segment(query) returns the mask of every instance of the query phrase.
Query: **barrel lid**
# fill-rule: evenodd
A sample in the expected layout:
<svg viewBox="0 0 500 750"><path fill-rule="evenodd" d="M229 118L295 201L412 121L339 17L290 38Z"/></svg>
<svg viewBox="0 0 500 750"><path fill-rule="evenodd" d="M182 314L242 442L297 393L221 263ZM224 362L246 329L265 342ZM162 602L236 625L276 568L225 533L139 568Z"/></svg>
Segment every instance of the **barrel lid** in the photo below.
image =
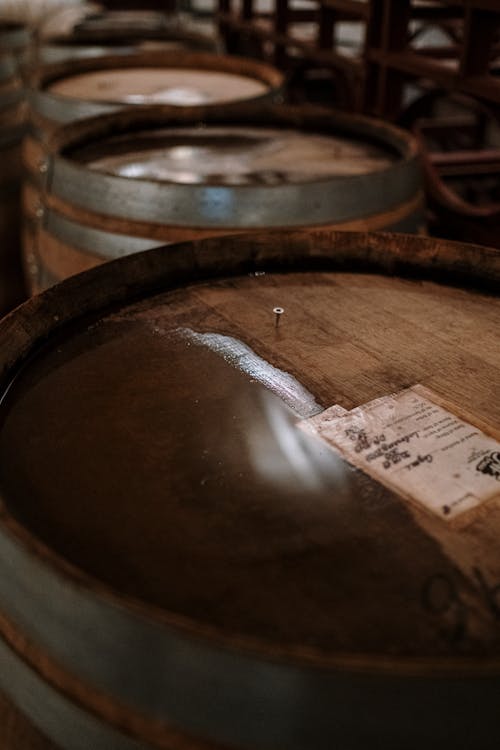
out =
<svg viewBox="0 0 500 750"><path fill-rule="evenodd" d="M246 100L253 103L276 99L280 95L284 80L282 73L272 66L253 60L239 57L173 49L136 50L130 55L110 54L100 57L87 57L43 66L38 72L31 95L34 111L50 121L64 123L111 111L124 102L142 106L155 101L188 106L204 103ZM179 88L185 88L182 97Z"/></svg>
<svg viewBox="0 0 500 750"><path fill-rule="evenodd" d="M235 73L213 70L194 70L180 67L173 69L142 67L95 71L68 76L49 85L46 90L54 95L84 101L130 104L171 104L179 106L200 105L220 102L220 103L258 98L268 92L268 86L262 81Z"/></svg>
<svg viewBox="0 0 500 750"><path fill-rule="evenodd" d="M388 168L397 158L395 153L379 144L364 143L346 136L267 127L217 126L204 125L196 128L170 129L131 134L127 136L103 139L89 146L73 151L72 158L92 170L123 177L189 184L203 183L220 184L277 184L285 182L306 182L336 175L365 174Z"/></svg>
<svg viewBox="0 0 500 750"><path fill-rule="evenodd" d="M498 673L500 644L495 606L500 568L497 540L500 506L493 497L466 523L457 526L419 506L360 470L303 427L319 411L336 404L338 414L420 382L488 432L498 430L498 321L499 251L415 237L319 232L290 232L202 241L137 254L74 278L29 301L0 324L3 389L0 435L2 512L0 527L1 604L0 630L11 620L44 652L36 667L45 671L48 657L119 703L122 720L124 705L216 740L244 747L326 748L331 740L364 734L350 718L345 736L332 700L349 712L362 700L370 730L374 732L383 709L389 738L405 729L416 700L428 710L415 735L422 740L440 732L442 708L469 701L468 683L450 680L438 691L432 681L435 676ZM488 682L476 682L483 718L492 710ZM389 718L395 695L399 698L394 733ZM401 677L414 674L420 679L406 684Z"/></svg>
<svg viewBox="0 0 500 750"><path fill-rule="evenodd" d="M499 512L494 505L468 529L454 531L349 466L323 443L298 429L299 421L333 404L349 409L419 382L471 409L476 416L497 428L500 416L493 393L498 381L496 345L499 300L475 291L381 275L347 274L328 270L328 259L322 259L316 271L276 273L301 255L297 239L291 242L291 261L287 260L289 234L259 243L259 265L253 273L181 287L56 334L17 376L4 398L0 436L2 490L7 509L58 554L118 592L236 636L261 639L281 649L310 647L325 655L360 653L376 656L422 657L498 650L500 641L465 561L480 537L487 566L499 566L492 533ZM420 595L428 580L438 573L449 577L471 603L470 626L458 644L445 626L449 616L426 610ZM189 247L165 256L165 269L181 261L197 278L197 254ZM65 321L65 287L53 292L55 319ZM215 264L236 241L207 244ZM412 241L419 251L441 251L434 241ZM275 307L285 308L281 324L275 327ZM386 239L391 248L407 247L405 240ZM316 233L301 240L314 248ZM282 254L276 264L274 243ZM443 329L445 318L455 322Z"/></svg>

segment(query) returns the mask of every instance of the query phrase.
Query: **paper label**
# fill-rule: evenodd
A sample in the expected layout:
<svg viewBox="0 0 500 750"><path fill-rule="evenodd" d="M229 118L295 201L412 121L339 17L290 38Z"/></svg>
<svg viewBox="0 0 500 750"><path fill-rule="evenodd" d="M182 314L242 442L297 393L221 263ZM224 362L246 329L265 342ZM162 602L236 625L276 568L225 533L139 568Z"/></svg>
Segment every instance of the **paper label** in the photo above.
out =
<svg viewBox="0 0 500 750"><path fill-rule="evenodd" d="M426 509L449 521L500 494L500 443L474 426L460 418L422 393L423 389L417 386L396 394L381 398L342 414L336 406L300 423L303 428L316 434L339 451L352 463L397 492L417 502Z"/></svg>

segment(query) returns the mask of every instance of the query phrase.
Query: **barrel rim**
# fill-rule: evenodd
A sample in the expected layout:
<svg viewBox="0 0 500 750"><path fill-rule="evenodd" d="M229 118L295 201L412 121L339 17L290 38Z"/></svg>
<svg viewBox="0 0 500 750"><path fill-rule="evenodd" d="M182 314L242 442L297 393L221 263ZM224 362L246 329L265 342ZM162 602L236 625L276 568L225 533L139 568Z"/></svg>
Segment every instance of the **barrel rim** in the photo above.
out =
<svg viewBox="0 0 500 750"><path fill-rule="evenodd" d="M245 100L253 105L282 98L285 84L284 75L276 68L252 59L218 54L183 51L145 51L133 50L130 55L119 54L71 59L43 66L38 73L32 78L28 94L31 109L35 120L38 113L47 122L53 124L67 124L81 119L120 111L127 107L123 103L73 98L50 92L45 86L50 82L82 73L110 69L121 69L150 66L154 67L181 68L202 69L247 76L266 85L266 91ZM136 108L150 105L136 104Z"/></svg>
<svg viewBox="0 0 500 750"><path fill-rule="evenodd" d="M96 58L85 58L52 64L43 67L34 77L34 86L48 96L57 97L47 91L47 87L56 81L86 73L117 69L148 67L161 67L199 70L204 69L248 76L262 82L272 89L277 89L283 86L285 78L283 73L269 64L249 58L207 52L159 50L142 51L138 50L129 56L115 55L111 54ZM116 105L116 102L105 102L99 100L102 104ZM72 101L70 97L58 96L62 99Z"/></svg>
<svg viewBox="0 0 500 750"><path fill-rule="evenodd" d="M255 105L236 103L215 107L188 107L152 106L123 108L117 112L69 124L56 130L48 140L47 148L49 167L46 172L46 192L70 205L101 215L118 218L144 225L148 223L164 226L218 228L227 230L271 228L342 222L383 212L413 198L420 189L420 172L416 142L412 135L396 127L374 119L314 106ZM264 185L238 185L210 183L184 184L146 179L132 179L92 170L71 160L70 150L97 138L150 129L188 126L201 128L205 125L228 125L294 128L307 132L335 133L374 142L398 155L396 160L380 170L357 175L315 177L304 182ZM102 201L102 190L107 196Z"/></svg>
<svg viewBox="0 0 500 750"><path fill-rule="evenodd" d="M23 361L64 324L73 323L84 314L105 313L108 306L131 305L135 300L215 277L220 278L263 270L299 271L305 269L341 270L347 268L421 278L433 278L444 284L475 285L497 293L500 289L500 250L481 246L400 234L321 231L289 231L218 237L156 248L120 259L72 277L29 300L0 321L0 370L4 384ZM0 525L42 562L67 577L76 586L143 617L220 643L257 652L271 658L282 655L301 663L339 667L355 664L361 659L364 667L383 669L386 658L321 653L318 664L314 650L295 646L281 649L255 638L221 635L217 629L122 594L74 566L49 549L11 516L2 503ZM395 657L391 668L426 670L425 660ZM487 659L486 672L499 671L500 659ZM438 668L450 667L455 661L445 657ZM458 659L461 668L471 667L470 660ZM286 250L286 258L276 247L278 239ZM106 301L99 289L106 283ZM433 658L432 667L435 671L439 658Z"/></svg>

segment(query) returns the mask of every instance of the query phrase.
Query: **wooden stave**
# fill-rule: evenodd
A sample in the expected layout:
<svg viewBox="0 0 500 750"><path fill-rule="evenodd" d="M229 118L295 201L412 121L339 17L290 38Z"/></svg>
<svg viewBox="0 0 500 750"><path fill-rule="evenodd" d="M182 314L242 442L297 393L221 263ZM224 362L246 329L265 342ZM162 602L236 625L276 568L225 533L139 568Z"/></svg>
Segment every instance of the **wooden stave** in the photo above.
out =
<svg viewBox="0 0 500 750"><path fill-rule="evenodd" d="M260 230L278 226L285 228L315 225L352 231L387 231L416 232L422 228L423 197L419 189L420 176L415 142L407 134L387 124L365 118L340 114L313 107L262 107L227 106L216 108L168 108L156 107L136 109L86 121L63 128L53 135L46 158L42 159L40 151L30 159L30 170L41 158L47 167L40 181L45 181L45 214L33 236L34 280L44 288L54 280L62 280L71 269L62 256L62 246L75 258L74 270L82 270L101 260L112 259L121 239L120 255L128 244L149 238L152 246L161 242L180 242L218 234ZM71 164L59 156L68 145L80 139L90 140L99 135L154 124L189 125L200 122L229 124L266 124L328 133L331 129L377 141L396 150L400 155L398 161L384 172L357 176L350 181L343 178L322 179L302 185L267 188L229 188L236 208L231 226L224 220L212 226L203 222L196 194L206 195L207 186L154 185L151 181L138 181L98 174L90 175L87 169L70 166L76 174L75 179L66 174L58 180L62 186L84 177L84 196L94 196L94 191L88 189L89 177L93 177L97 186L108 182L118 211L123 209L125 194L119 190L131 191L141 196L152 187L157 198L143 199L143 207L134 199L134 205L127 208L125 220L111 208L105 213L77 205L78 201L65 200L54 185L59 170L65 170ZM343 194L347 188L353 197L347 215L342 216L334 196ZM97 247L84 240L85 232L91 229L109 236L109 248L99 239ZM260 204L268 216L246 224L244 202L251 216L256 214L256 206ZM359 208L357 193L363 189L367 200L375 201L375 206ZM312 211L297 204L305 193L316 208ZM138 218L145 209L157 211L157 217L148 221ZM179 195L185 195L185 202L189 209L183 218L179 209ZM280 200L278 208L270 207L269 199ZM296 195L294 207L288 196L292 191ZM62 223L67 224L62 234L56 230ZM318 205L323 216L314 217ZM312 200L315 189L318 195L317 201ZM280 221L273 221L273 212ZM169 209L173 222L168 220Z"/></svg>
<svg viewBox="0 0 500 750"><path fill-rule="evenodd" d="M146 289L151 293L168 283L168 275L161 264L161 258L177 267L174 284L192 280L190 264L194 263L197 271L210 277L230 268L230 273L246 273L267 268L263 249L267 241L275 240L279 235L270 233L266 235L222 240L228 254L222 257L210 257L220 241L213 240L152 252L103 267L105 274L96 269L79 278L70 279L59 288L51 290L18 311L19 326L5 324L0 329L0 344L13 329L18 337L9 351L8 370L20 358L28 356L30 348L64 323L64 316L54 321L54 306L60 313L58 302L66 290L72 314L77 317L86 306L96 311L102 303L118 303L128 296L141 296ZM413 274L420 271L423 277L454 278L460 282L476 284L498 290L500 281L499 252L494 250L439 241L424 241L414 237L395 237L312 232L308 233L290 232L281 235L287 252L285 268L317 266L338 267L356 267L357 263L372 270L381 268L391 273ZM483 679L488 672L494 678L500 668L497 663L484 663L473 668L457 662L447 669L446 665L404 664L386 666L394 674L414 674L424 677L434 670L449 676L451 681L442 683L456 699L460 692L453 677L454 670L479 677L474 688L481 692L485 703L477 702L483 709L495 684ZM382 664L359 664L347 662L322 666L348 674L384 671ZM102 276L108 280L108 293L96 288L94 282ZM319 664L311 655L302 654L298 660L318 668ZM282 251L270 252L272 266L283 262ZM251 653L259 644L229 644L231 649L240 647ZM329 241L336 242L337 256L327 258ZM407 684L400 684L396 691L408 698ZM374 696L361 679L356 689L368 690L367 696ZM195 637L212 640L211 634L198 631ZM270 654L275 664L283 658L283 654ZM492 748L483 737L477 747ZM168 747L156 740L151 739L155 747ZM412 699L423 699L416 688ZM307 257L307 262L300 258L302 250ZM146 638L148 644L154 643L154 638ZM186 260L188 248L193 255ZM109 597L109 592L101 591L102 596ZM422 682L424 693L429 686ZM35 552L41 554L39 544ZM437 715L444 707L441 703ZM50 669L46 676L50 680Z"/></svg>
<svg viewBox="0 0 500 750"><path fill-rule="evenodd" d="M34 283L33 292L42 290L62 281L69 276L89 269L106 261L114 260L134 252L139 252L161 246L162 241L107 232L71 221L55 211L48 210L43 216L44 228L34 228L31 240L33 249L30 257L31 267L30 274ZM423 200L423 196L418 194L415 199L402 206L400 211L332 225L317 225L314 229L323 230L331 229L338 231L386 231L406 233L412 233L420 220ZM200 230L172 230L170 236L171 242L183 242L197 239L203 236L217 236L215 232L210 233ZM298 229L308 229L306 225ZM227 234L224 229L219 234Z"/></svg>

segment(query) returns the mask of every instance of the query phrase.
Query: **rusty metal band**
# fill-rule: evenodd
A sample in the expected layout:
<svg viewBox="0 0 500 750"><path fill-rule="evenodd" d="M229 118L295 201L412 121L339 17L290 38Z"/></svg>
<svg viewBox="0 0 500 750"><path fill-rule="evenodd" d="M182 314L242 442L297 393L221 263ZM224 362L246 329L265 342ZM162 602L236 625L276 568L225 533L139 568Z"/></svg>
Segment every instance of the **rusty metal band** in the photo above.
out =
<svg viewBox="0 0 500 750"><path fill-rule="evenodd" d="M467 750L473 730L474 747L493 750L499 744L498 703L500 668L498 661L469 668L465 662L433 662L432 666L381 657L313 663L293 655L283 657L261 644L226 645L217 633L197 627L188 620L159 613L122 598L53 557L42 556L40 546L22 534L4 512L0 529L0 600L7 617L37 646L87 685L114 697L121 704L205 738L251 750L329 750L333 747L361 750L377 742L380 746L418 750L425 746ZM103 303L95 292L98 279L107 278L106 303L125 303L128 295L178 288L189 281L247 272L275 268L281 258L277 244L269 241L265 246L248 237L231 238L234 253L216 253L218 239L180 245L128 257L69 280L28 303L18 311L18 361L30 355L39 342L66 322L76 321L83 311L96 313ZM390 271L447 273L457 266L463 275L499 281L499 252L442 242L440 255L429 253L429 242L409 235L403 239L407 255L405 266L384 235L314 232L314 242L302 249L307 232L281 234L287 250L287 269L331 269L349 260L351 266L365 262ZM94 747L89 728L82 726L87 745L82 745L62 714L67 735L66 750ZM22 696L24 675L16 686L16 666L1 671L5 692ZM69 303L66 321L60 321L53 313L62 297ZM0 342L13 331L9 321L0 327ZM109 745L105 749L129 750L129 745ZM57 716L60 706L52 703L47 709ZM140 274L140 268L148 268L147 282ZM353 254L353 241L360 245Z"/></svg>
<svg viewBox="0 0 500 750"><path fill-rule="evenodd" d="M326 179L312 182L261 187L244 185L239 186L185 185L126 178L98 173L72 162L66 157L56 156L51 165L48 187L49 192L69 204L98 214L162 225L243 228L294 226L339 222L383 212L411 199L420 189L420 173L416 160L397 162L387 169L372 174Z"/></svg>

